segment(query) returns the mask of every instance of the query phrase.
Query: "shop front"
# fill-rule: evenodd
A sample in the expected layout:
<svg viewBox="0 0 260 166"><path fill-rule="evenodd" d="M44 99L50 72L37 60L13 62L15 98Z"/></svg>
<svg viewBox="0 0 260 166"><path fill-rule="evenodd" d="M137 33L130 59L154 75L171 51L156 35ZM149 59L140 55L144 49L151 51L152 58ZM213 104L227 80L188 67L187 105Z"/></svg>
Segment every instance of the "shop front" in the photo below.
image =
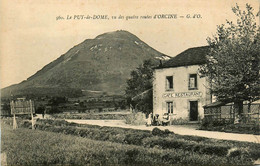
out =
<svg viewBox="0 0 260 166"><path fill-rule="evenodd" d="M207 104L211 103L211 95L208 88L208 83L205 77L200 77L198 72L200 61L199 57L205 56L205 54L201 55L192 56L194 49L189 50L176 56L158 68L154 69L153 94L153 115L158 117L159 121L165 114L169 115L170 122L180 119L192 122L196 122L204 116L203 106ZM192 57L196 59L188 60ZM182 57L179 56L184 56L184 58ZM201 49L200 47L197 49ZM189 63L185 62L188 61Z"/></svg>

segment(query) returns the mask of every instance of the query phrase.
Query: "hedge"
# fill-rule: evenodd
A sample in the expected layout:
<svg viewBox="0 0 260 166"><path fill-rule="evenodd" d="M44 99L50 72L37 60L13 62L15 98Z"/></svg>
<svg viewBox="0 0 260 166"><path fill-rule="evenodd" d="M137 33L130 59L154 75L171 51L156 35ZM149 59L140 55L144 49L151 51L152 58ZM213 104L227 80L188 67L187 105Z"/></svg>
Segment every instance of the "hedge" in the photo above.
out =
<svg viewBox="0 0 260 166"><path fill-rule="evenodd" d="M240 147L238 154L246 153L246 148L250 146L250 158L256 159L260 157L260 152L257 150L260 146L252 146L252 143L245 143L230 141L217 140L201 137L187 136L183 136L177 135L172 132L168 130L163 131L157 128L154 128L153 131L147 131L130 129L113 127L104 127L93 125L83 125L74 123L70 123L63 120L59 121L55 120L39 120L36 125L37 129L54 132L67 134L74 135L95 140L107 141L121 143L125 144L140 145L151 148L174 149L182 149L186 151L190 151L195 152L200 154L204 154L220 156L226 156L231 148L236 147ZM23 127L29 127L32 125L28 122L24 122ZM235 152L231 157L237 156Z"/></svg>
<svg viewBox="0 0 260 166"><path fill-rule="evenodd" d="M252 161L239 157L230 158L210 155L199 154L182 150L183 149L167 149L149 148L140 146L115 143L103 141L92 140L74 136L58 133L48 132L37 130L33 131L26 129L21 129L14 131L11 129L5 129L2 139L3 143L1 149L2 151L7 154L7 161L8 165L145 165L220 165L252 165Z"/></svg>

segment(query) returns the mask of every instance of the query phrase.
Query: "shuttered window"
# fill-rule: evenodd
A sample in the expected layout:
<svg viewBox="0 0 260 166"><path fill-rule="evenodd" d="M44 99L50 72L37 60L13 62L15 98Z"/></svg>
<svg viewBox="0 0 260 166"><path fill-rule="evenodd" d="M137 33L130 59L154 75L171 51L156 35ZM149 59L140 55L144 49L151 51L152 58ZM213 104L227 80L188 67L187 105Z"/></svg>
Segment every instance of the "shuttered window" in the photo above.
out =
<svg viewBox="0 0 260 166"><path fill-rule="evenodd" d="M166 102L167 107L167 111L169 114L173 114L173 102Z"/></svg>
<svg viewBox="0 0 260 166"><path fill-rule="evenodd" d="M173 90L173 76L166 76L166 90Z"/></svg>
<svg viewBox="0 0 260 166"><path fill-rule="evenodd" d="M188 86L189 90L197 89L197 74L190 74L189 77L189 86L188 84L189 88Z"/></svg>

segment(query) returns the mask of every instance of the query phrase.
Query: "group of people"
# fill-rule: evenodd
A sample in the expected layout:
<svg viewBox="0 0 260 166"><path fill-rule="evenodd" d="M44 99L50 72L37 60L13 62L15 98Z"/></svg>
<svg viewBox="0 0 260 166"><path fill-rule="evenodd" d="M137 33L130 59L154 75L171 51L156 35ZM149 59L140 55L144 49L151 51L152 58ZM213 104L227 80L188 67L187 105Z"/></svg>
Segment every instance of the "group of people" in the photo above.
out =
<svg viewBox="0 0 260 166"><path fill-rule="evenodd" d="M151 125L155 126L164 125L169 125L170 121L169 115L170 114L166 113L161 117L163 118L159 118L159 114L155 114L154 117L152 113L151 112L148 116L146 126L153 126Z"/></svg>

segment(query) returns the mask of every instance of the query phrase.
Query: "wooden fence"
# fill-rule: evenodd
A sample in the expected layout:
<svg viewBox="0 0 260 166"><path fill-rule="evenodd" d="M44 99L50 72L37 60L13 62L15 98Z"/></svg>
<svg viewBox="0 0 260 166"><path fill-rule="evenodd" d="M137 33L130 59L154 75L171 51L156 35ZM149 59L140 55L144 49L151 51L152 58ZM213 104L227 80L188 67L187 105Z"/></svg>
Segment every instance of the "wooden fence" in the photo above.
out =
<svg viewBox="0 0 260 166"><path fill-rule="evenodd" d="M204 116L205 120L210 121L224 121L232 123L238 118L238 113L234 112L234 108L233 105L223 105L225 106L220 106L210 107L204 108ZM244 104L243 107L243 112L239 118L239 121L245 123L259 123L260 108L260 104L255 104L247 105L249 104Z"/></svg>

